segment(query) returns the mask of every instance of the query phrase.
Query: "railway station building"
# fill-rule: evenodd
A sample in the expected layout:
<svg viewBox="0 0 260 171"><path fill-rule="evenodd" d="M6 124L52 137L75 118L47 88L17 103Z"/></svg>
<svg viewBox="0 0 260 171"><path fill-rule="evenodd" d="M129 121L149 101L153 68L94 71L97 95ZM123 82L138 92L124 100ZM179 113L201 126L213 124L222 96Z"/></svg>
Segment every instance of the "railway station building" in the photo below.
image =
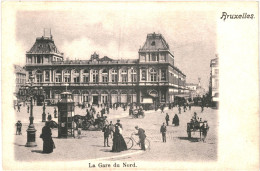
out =
<svg viewBox="0 0 260 171"><path fill-rule="evenodd" d="M138 50L136 59L113 59L107 56L101 57L97 53L93 53L88 60L64 60L64 54L57 49L52 36L48 37L38 37L30 50L26 52L26 63L25 67L27 74L27 80L30 76L34 76L34 85L38 87L42 87L46 94L37 97L38 104L44 100L56 103L60 98L60 94L67 89L68 91L72 92L75 103L83 104L82 103L93 105L124 103L138 103L136 104L149 103L155 105L171 103L174 101L174 96L184 93L186 89L186 75L179 69L175 66L173 53L171 52L168 44L165 39L161 34L152 33L147 35L144 45Z"/></svg>

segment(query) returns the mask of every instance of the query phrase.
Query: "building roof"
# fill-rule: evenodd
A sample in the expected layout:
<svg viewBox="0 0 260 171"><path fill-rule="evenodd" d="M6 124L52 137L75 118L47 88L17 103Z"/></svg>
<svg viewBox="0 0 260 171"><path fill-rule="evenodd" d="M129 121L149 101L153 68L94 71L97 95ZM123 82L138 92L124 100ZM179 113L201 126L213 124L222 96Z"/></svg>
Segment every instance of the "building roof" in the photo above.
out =
<svg viewBox="0 0 260 171"><path fill-rule="evenodd" d="M53 37L42 37L44 36L36 38L36 41L32 47L28 52L27 50L27 54L30 53L43 54L48 53L46 54L51 53L55 53L63 55L63 54L59 52L55 44L53 39L51 38Z"/></svg>
<svg viewBox="0 0 260 171"><path fill-rule="evenodd" d="M169 47L169 46L164 38L161 34L152 33L147 35L146 41L143 46L140 50L160 50L158 49L163 50L170 50Z"/></svg>
<svg viewBox="0 0 260 171"><path fill-rule="evenodd" d="M24 70L21 66L17 65L14 65L15 73L26 74L25 68Z"/></svg>

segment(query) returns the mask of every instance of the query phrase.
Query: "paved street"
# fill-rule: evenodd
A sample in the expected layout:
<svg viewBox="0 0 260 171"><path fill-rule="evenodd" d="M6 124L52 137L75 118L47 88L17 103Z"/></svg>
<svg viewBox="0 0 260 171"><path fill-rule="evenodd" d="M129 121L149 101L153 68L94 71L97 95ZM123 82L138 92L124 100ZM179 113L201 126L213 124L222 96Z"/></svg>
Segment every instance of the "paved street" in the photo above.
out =
<svg viewBox="0 0 260 171"><path fill-rule="evenodd" d="M20 113L16 111L17 120L21 120L23 124L22 135L16 135L14 140L15 156L17 160L22 161L35 161L50 161L54 160L67 161L96 159L111 160L118 160L129 161L133 160L156 161L182 161L215 160L217 159L217 149L218 111L210 108L205 108L202 114L199 107L195 107L179 115L180 121L180 127L173 127L171 123L167 128L167 142L163 144L160 132L160 127L163 122L165 122L165 112L170 114L170 124L175 113L177 113L177 108L169 110L166 109L164 114L159 111L146 111L144 119L133 119L128 116L128 110L124 112L120 107L117 111L110 110L110 114L108 116L108 121L112 120L114 124L119 117L123 126L123 136L127 137L136 130L133 128L137 125L142 128L145 129L147 137L151 143L151 149L144 152L140 150L138 146L134 146L134 148L130 150L118 153L113 153L109 151L112 149L112 140L110 139L110 147L103 147L103 133L93 128L89 131L83 131L82 139L67 138L69 139L61 139L57 138L58 132L56 128L52 130L54 143L55 141L56 148L52 154L41 154L43 142L39 137L41 133L41 130L44 125L41 121L42 107L34 107L34 121L36 129L37 129L36 136L37 147L25 147L26 141L26 131L29 121L29 115L26 110L26 107L22 107ZM187 139L186 124L191 119L193 112L197 112L199 117L203 120L207 120L210 128L208 134L207 141L204 143L199 140L199 133L192 133L192 139ZM85 115L85 111L76 107L75 114ZM51 113L53 118L53 112L54 108L47 106L46 109L46 114ZM15 126L12 132L15 134Z"/></svg>

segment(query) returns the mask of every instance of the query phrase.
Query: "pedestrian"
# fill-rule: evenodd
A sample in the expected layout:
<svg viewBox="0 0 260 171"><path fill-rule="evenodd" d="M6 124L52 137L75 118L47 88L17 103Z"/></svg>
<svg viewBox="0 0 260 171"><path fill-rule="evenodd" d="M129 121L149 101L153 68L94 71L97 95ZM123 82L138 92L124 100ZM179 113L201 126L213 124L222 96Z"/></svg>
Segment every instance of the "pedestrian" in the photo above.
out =
<svg viewBox="0 0 260 171"><path fill-rule="evenodd" d="M183 108L184 112L186 112L186 107L185 102Z"/></svg>
<svg viewBox="0 0 260 171"><path fill-rule="evenodd" d="M203 142L207 142L205 140L207 136L207 131L208 133L209 127L207 121L204 121L202 126L201 127L202 133L203 139L202 137Z"/></svg>
<svg viewBox="0 0 260 171"><path fill-rule="evenodd" d="M180 105L178 106L179 114L181 114L181 109Z"/></svg>
<svg viewBox="0 0 260 171"><path fill-rule="evenodd" d="M113 133L113 144L111 152L120 152L128 149L127 148L127 147L123 137L121 133L120 132L120 128L121 130L120 126L116 125L115 128L115 129Z"/></svg>
<svg viewBox="0 0 260 171"><path fill-rule="evenodd" d="M168 112L167 114L166 112L166 117L165 118L167 126L168 126L169 118Z"/></svg>
<svg viewBox="0 0 260 171"><path fill-rule="evenodd" d="M109 145L108 139L110 134L110 129L108 124L105 124L105 125L102 130L103 133L104 131L104 146L105 148L107 144L107 147L111 147Z"/></svg>
<svg viewBox="0 0 260 171"><path fill-rule="evenodd" d="M20 120L17 120L19 121L15 124L16 126L16 135L21 135L22 133L21 134L22 124Z"/></svg>
<svg viewBox="0 0 260 171"><path fill-rule="evenodd" d="M119 126L122 130L123 128L122 124L121 124L119 119L118 118L116 125Z"/></svg>
<svg viewBox="0 0 260 171"><path fill-rule="evenodd" d="M204 110L204 106L205 105L201 104L201 114Z"/></svg>
<svg viewBox="0 0 260 171"><path fill-rule="evenodd" d="M57 111L55 107L54 110L54 118L57 118Z"/></svg>
<svg viewBox="0 0 260 171"><path fill-rule="evenodd" d="M30 109L29 105L27 105L27 113L29 113Z"/></svg>
<svg viewBox="0 0 260 171"><path fill-rule="evenodd" d="M109 110L110 110L108 106L107 105L106 111L107 109L107 114L109 114Z"/></svg>
<svg viewBox="0 0 260 171"><path fill-rule="evenodd" d="M189 103L189 110L191 110L191 103Z"/></svg>
<svg viewBox="0 0 260 171"><path fill-rule="evenodd" d="M146 136L145 131L144 129L140 128L137 126L135 126L135 129L138 130L138 133L134 135L138 135L139 137L139 142L141 145L141 150L145 150L144 151L146 150L145 145L145 140Z"/></svg>
<svg viewBox="0 0 260 171"><path fill-rule="evenodd" d="M80 139L81 138L82 124L82 119L79 118L78 120L77 127L77 138Z"/></svg>
<svg viewBox="0 0 260 171"><path fill-rule="evenodd" d="M166 142L166 133L167 129L165 125L165 123L163 123L162 127L161 125L160 131L162 134L162 138L163 142Z"/></svg>
<svg viewBox="0 0 260 171"><path fill-rule="evenodd" d="M164 105L161 105L161 113L164 113Z"/></svg>
<svg viewBox="0 0 260 171"><path fill-rule="evenodd" d="M20 112L20 104L17 104L17 112Z"/></svg>
<svg viewBox="0 0 260 171"><path fill-rule="evenodd" d="M176 113L173 119L172 124L175 126L179 126L179 118L177 114Z"/></svg>
<svg viewBox="0 0 260 171"><path fill-rule="evenodd" d="M55 146L54 142L52 138L52 134L50 126L50 122L45 122L45 126L42 129L42 135L41 133L40 138L44 139L43 140L43 153L52 153L54 148L55 148Z"/></svg>
<svg viewBox="0 0 260 171"><path fill-rule="evenodd" d="M112 134L114 129L115 129L115 127L112 122L113 121L110 121L109 128L111 137L112 139L112 135L114 134Z"/></svg>
<svg viewBox="0 0 260 171"><path fill-rule="evenodd" d="M52 119L52 117L50 113L48 113L48 118L47 116L48 121L51 121Z"/></svg>

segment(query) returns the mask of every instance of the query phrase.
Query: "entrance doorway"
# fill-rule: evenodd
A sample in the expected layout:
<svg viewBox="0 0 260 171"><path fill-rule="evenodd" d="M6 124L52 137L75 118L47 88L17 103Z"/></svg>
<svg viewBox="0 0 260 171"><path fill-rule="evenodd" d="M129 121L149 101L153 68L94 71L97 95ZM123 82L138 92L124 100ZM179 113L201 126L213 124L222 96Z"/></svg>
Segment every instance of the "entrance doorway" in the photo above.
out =
<svg viewBox="0 0 260 171"><path fill-rule="evenodd" d="M98 96L93 96L93 104L98 105Z"/></svg>

